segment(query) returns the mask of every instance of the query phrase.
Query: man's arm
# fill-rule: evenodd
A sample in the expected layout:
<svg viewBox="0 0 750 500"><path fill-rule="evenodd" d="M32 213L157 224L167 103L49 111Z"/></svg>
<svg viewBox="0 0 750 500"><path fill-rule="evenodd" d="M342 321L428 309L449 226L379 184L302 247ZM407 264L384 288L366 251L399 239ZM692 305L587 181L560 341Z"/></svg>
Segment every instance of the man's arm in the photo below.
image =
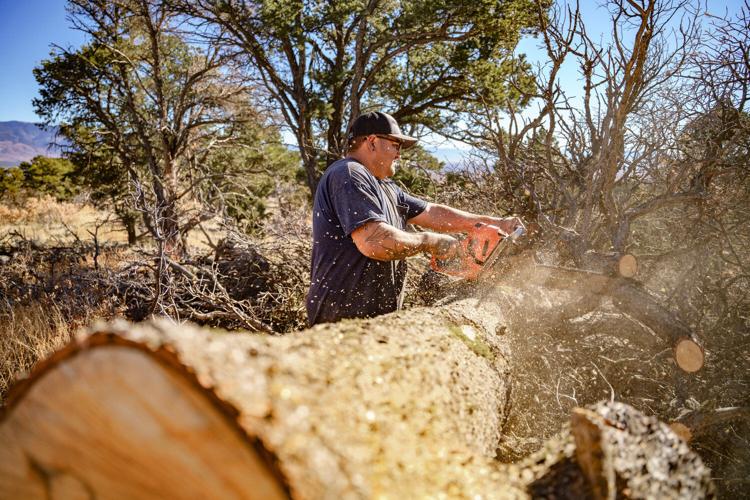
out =
<svg viewBox="0 0 750 500"><path fill-rule="evenodd" d="M477 223L482 223L494 225L498 227L507 234L511 233L516 228L523 225L520 219L516 217L501 218L488 216L479 215L457 209L444 205L429 203L426 209L418 215L407 222L440 232L453 233L461 233L470 231Z"/></svg>
<svg viewBox="0 0 750 500"><path fill-rule="evenodd" d="M352 231L351 236L359 251L364 255L370 258L383 261L398 260L423 252L427 252L442 258L450 258L458 249L458 240L449 236L430 232L412 233L401 230L384 222L378 221L371 221Z"/></svg>

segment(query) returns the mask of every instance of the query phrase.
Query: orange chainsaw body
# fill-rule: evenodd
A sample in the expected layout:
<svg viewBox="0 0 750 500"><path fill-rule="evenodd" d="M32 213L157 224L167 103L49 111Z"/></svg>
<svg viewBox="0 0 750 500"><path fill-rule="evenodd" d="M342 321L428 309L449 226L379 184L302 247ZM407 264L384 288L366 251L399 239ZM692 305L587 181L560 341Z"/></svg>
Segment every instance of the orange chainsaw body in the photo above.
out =
<svg viewBox="0 0 750 500"><path fill-rule="evenodd" d="M478 223L461 242L461 257L443 260L432 257L431 264L432 269L441 273L470 280L475 280L479 278L485 265L498 245L502 242L505 237L504 233L496 226L482 223Z"/></svg>

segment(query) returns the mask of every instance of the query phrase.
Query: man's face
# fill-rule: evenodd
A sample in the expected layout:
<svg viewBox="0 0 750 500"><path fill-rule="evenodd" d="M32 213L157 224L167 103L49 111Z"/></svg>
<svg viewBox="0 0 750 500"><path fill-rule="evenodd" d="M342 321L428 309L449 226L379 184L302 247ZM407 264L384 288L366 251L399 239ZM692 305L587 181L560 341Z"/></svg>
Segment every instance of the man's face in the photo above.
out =
<svg viewBox="0 0 750 500"><path fill-rule="evenodd" d="M376 169L375 176L380 179L391 177L395 174L396 160L400 158L401 143L398 141L389 137L381 135L373 135L368 138L374 146L374 156L373 163Z"/></svg>

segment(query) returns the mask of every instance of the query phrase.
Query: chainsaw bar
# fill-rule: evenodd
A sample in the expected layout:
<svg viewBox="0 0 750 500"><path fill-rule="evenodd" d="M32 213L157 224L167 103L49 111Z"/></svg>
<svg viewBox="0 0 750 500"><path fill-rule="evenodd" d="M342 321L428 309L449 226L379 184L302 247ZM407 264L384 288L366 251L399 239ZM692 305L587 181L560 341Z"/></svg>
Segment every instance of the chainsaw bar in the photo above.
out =
<svg viewBox="0 0 750 500"><path fill-rule="evenodd" d="M493 272L496 264L507 252L515 243L517 239L525 234L525 228L521 226L517 228L500 242L491 252L485 261L482 269L478 277L478 282L485 278Z"/></svg>

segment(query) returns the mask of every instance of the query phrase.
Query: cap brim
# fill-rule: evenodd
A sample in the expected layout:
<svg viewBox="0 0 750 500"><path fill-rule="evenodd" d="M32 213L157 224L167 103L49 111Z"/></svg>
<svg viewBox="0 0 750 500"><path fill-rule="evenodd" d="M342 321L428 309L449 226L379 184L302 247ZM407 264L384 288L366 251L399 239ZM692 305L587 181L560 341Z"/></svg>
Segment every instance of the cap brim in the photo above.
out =
<svg viewBox="0 0 750 500"><path fill-rule="evenodd" d="M392 138L400 142L402 149L406 149L410 148L415 145L418 141L418 139L413 137L408 136L401 134L386 134L387 137Z"/></svg>

